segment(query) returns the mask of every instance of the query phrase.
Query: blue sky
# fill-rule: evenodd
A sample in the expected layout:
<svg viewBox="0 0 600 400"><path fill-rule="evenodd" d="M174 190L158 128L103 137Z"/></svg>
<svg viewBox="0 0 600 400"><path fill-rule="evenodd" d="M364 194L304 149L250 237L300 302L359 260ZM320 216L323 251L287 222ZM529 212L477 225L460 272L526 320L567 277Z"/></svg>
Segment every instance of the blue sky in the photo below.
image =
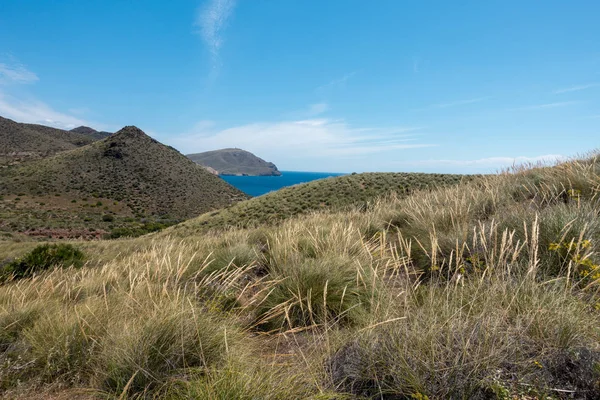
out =
<svg viewBox="0 0 600 400"><path fill-rule="evenodd" d="M247 149L287 170L346 172L383 171L488 172L513 164L573 156L598 148L600 143L600 1L522 1L278 0L78 1L3 0L0 9L0 115L22 122L33 122L67 128L83 125L114 131L125 125L135 125L185 154L230 146Z"/></svg>

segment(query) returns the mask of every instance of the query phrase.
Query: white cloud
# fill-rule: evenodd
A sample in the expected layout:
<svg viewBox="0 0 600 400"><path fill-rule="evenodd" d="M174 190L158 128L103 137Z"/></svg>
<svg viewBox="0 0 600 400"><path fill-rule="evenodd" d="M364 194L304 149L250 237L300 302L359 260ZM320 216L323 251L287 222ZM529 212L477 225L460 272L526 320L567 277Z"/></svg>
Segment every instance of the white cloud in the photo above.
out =
<svg viewBox="0 0 600 400"><path fill-rule="evenodd" d="M291 120L291 121L308 119L317 117L327 112L330 108L329 104L325 102L318 103L312 104L302 109L292 112L283 114L279 119Z"/></svg>
<svg viewBox="0 0 600 400"><path fill-rule="evenodd" d="M600 84L598 83L591 83L589 84L577 85L566 88L560 89L553 91L554 94L559 94L578 91L585 90L591 88L600 86Z"/></svg>
<svg viewBox="0 0 600 400"><path fill-rule="evenodd" d="M402 164L416 166L439 167L465 167L484 168L488 169L493 168L503 168L515 165L528 164L535 164L539 163L546 164L553 164L567 159L565 156L556 154L550 154L531 157L524 156L510 157L505 156L484 158L471 160L451 160L447 159L414 161L397 164Z"/></svg>
<svg viewBox="0 0 600 400"><path fill-rule="evenodd" d="M446 108L464 105L470 104L477 103L490 99L490 97L480 97L478 98L469 99L465 100L461 100L447 103L436 104L430 107L435 108Z"/></svg>
<svg viewBox="0 0 600 400"><path fill-rule="evenodd" d="M441 109L460 106L478 103L491 99L491 97L487 96L485 97L481 97L469 99L455 101L444 103L433 104L425 107L411 110L413 112L423 111L435 109Z"/></svg>
<svg viewBox="0 0 600 400"><path fill-rule="evenodd" d="M2 85L2 90L0 90L0 116L12 119L18 122L40 124L65 129L70 129L82 125L90 125L83 120L70 114L80 115L90 112L86 107L70 109L68 114L55 110L47 104L31 96L24 96L18 87L14 87L10 84L29 84L37 82L39 78L34 72L30 71L16 60L12 55L7 56L8 61L4 63L0 63L0 85Z"/></svg>
<svg viewBox="0 0 600 400"><path fill-rule="evenodd" d="M214 121L208 120L201 120L194 125L190 131L191 132L204 132L209 130L215 126L216 125Z"/></svg>
<svg viewBox="0 0 600 400"><path fill-rule="evenodd" d="M236 0L209 0L205 6L198 11L194 25L199 28L199 33L206 44L212 56L213 68L218 67L219 52L224 43L223 32L227 25L227 22L233 13L236 4Z"/></svg>
<svg viewBox="0 0 600 400"><path fill-rule="evenodd" d="M563 107L564 107L573 105L581 103L578 101L568 101L564 102L558 102L542 104L522 107L518 108L518 110L532 110L547 109Z"/></svg>
<svg viewBox="0 0 600 400"><path fill-rule="evenodd" d="M326 103L315 103L317 104L312 104L309 108L308 112L309 116L316 116L324 113L329 110L330 106Z"/></svg>
<svg viewBox="0 0 600 400"><path fill-rule="evenodd" d="M14 63L10 65L5 63L0 63L0 84L26 84L33 83L39 80L38 76L34 73L30 71L22 65Z"/></svg>
<svg viewBox="0 0 600 400"><path fill-rule="evenodd" d="M305 166L310 165L312 170L322 170L318 165L332 164L332 160L353 158L385 152L434 146L432 144L419 142L413 132L420 128L405 127L384 129L374 128L353 128L342 120L312 119L255 123L223 129L218 129L204 123L186 134L175 136L165 136L161 139L186 153L199 152L230 147L238 147L252 152L263 158L287 168L293 165ZM338 171L343 167L333 165Z"/></svg>
<svg viewBox="0 0 600 400"><path fill-rule="evenodd" d="M67 114L62 113L53 109L48 105L40 101L33 99L24 100L16 98L5 93L0 92L0 115L4 117L12 119L18 122L29 123L33 123L46 125L64 129L70 129L82 125L88 125L85 121Z"/></svg>

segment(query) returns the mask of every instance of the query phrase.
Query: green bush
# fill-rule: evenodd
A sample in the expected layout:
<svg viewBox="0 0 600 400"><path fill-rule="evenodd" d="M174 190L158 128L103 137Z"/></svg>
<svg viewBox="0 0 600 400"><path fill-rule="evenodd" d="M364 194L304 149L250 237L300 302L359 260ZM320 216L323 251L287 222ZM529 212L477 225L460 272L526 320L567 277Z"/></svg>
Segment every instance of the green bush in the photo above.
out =
<svg viewBox="0 0 600 400"><path fill-rule="evenodd" d="M37 247L20 259L18 259L4 266L0 271L0 280L3 281L11 278L16 279L20 279L29 277L38 272L50 269L57 266L73 266L80 267L83 265L84 255L80 250L69 244L45 244Z"/></svg>
<svg viewBox="0 0 600 400"><path fill-rule="evenodd" d="M175 222L170 221L166 222L147 222L140 226L128 227L121 227L113 229L109 234L105 235L105 239L115 239L123 237L138 237L150 233L159 231L173 224Z"/></svg>

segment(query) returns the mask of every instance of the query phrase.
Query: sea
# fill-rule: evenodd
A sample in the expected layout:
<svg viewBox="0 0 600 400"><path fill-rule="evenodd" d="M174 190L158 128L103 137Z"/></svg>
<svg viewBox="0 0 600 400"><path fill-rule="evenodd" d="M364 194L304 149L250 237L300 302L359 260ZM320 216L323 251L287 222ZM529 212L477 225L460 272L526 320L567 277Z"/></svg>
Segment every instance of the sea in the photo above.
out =
<svg viewBox="0 0 600 400"><path fill-rule="evenodd" d="M343 173L308 172L294 171L281 171L282 176L220 176L228 183L249 195L255 197L274 191L281 189L281 188L325 178L344 175Z"/></svg>

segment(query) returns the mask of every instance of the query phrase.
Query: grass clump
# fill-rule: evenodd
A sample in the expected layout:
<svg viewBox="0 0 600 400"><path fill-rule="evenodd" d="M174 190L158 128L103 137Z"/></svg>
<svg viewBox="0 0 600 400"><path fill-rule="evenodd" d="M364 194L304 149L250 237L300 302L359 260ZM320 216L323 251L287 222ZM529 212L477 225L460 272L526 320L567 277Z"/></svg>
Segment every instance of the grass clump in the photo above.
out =
<svg viewBox="0 0 600 400"><path fill-rule="evenodd" d="M29 349L27 356L29 362L22 372L34 374L42 382L60 382L72 385L86 382L87 378L92 372L94 356L99 349L99 344L96 339L101 336L107 320L99 321L96 313L89 309L81 307L76 307L69 312L62 307L54 305L49 305L43 314L21 333L23 339Z"/></svg>
<svg viewBox="0 0 600 400"><path fill-rule="evenodd" d="M100 363L105 368L97 371L100 387L111 393L119 393L126 391L132 394L155 390L168 381L170 376L191 369L200 369L217 366L228 358L229 345L235 348L238 333L231 325L228 333L227 325L222 323L211 313L196 309L191 306L170 304L156 309L149 313L145 308L138 311L146 316L143 321L127 323L118 330L109 332L99 356Z"/></svg>
<svg viewBox="0 0 600 400"><path fill-rule="evenodd" d="M209 264L203 269L202 274L207 275L222 272L229 269L251 267L255 264L258 257L258 253L254 247L246 243L224 243L221 247L217 248L209 257Z"/></svg>
<svg viewBox="0 0 600 400"><path fill-rule="evenodd" d="M352 265L350 260L332 258L324 260L305 260L300 263L272 273L270 277L276 281L258 310L259 320L258 325L264 329L284 330L307 327L312 327L330 323L356 324L369 311L373 287L371 277L362 275L361 271Z"/></svg>
<svg viewBox="0 0 600 400"><path fill-rule="evenodd" d="M36 273L50 269L59 266L67 267L71 266L80 267L83 265L84 257L84 253L72 245L64 244L46 244L37 246L23 257L7 264L0 271L0 277L2 280L13 279L20 279L30 277Z"/></svg>

